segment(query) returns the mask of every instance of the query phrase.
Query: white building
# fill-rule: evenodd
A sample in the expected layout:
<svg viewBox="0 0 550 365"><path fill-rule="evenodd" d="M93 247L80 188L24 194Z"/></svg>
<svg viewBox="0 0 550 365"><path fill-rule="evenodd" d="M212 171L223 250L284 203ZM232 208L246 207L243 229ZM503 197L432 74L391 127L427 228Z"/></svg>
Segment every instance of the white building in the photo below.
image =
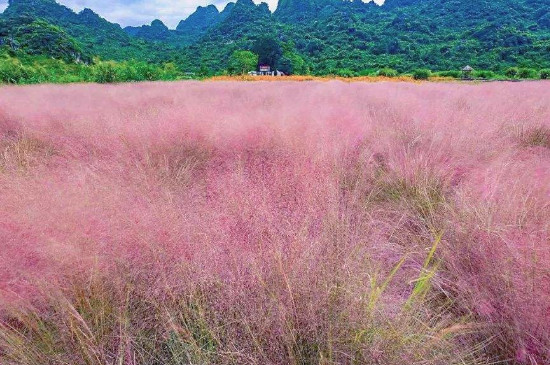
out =
<svg viewBox="0 0 550 365"><path fill-rule="evenodd" d="M255 76L284 76L286 75L282 72L277 70L272 71L270 66L268 65L260 65L259 67L259 71L252 71L248 73L248 75Z"/></svg>

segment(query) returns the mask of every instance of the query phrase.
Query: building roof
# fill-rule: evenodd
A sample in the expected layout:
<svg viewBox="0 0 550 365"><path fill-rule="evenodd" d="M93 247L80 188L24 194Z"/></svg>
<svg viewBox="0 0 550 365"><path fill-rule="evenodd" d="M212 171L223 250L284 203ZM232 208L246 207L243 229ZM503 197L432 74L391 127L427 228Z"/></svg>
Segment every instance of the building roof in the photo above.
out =
<svg viewBox="0 0 550 365"><path fill-rule="evenodd" d="M462 70L463 71L473 71L473 68L470 66L469 65L465 66Z"/></svg>

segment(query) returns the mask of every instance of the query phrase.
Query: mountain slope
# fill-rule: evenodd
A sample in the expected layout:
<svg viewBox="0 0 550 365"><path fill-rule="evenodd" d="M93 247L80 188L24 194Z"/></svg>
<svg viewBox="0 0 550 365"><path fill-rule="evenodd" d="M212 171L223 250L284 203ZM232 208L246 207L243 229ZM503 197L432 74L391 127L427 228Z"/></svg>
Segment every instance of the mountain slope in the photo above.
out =
<svg viewBox="0 0 550 365"><path fill-rule="evenodd" d="M540 68L550 68L550 0L463 0L387 0L382 6L357 0L280 0L277 10L272 14L266 4L256 4L251 0L240 0L228 4L221 13L215 6L198 7L195 13L180 22L176 30L169 30L159 19L146 26L121 28L118 24L110 23L88 8L77 14L52 0L11 0L3 16L5 33L14 36L18 17L40 20L57 27L74 40L84 53L108 59L123 60L132 58L155 62L174 61L184 70L220 72L226 69L229 56L236 50L251 50L255 41L262 37L269 37L280 43L289 57L299 56L305 60L309 69L318 74L367 72L388 66L402 72L424 67L435 70L455 70L469 63L475 68L499 71L512 66Z"/></svg>
<svg viewBox="0 0 550 365"><path fill-rule="evenodd" d="M168 29L160 20L156 20L150 25L146 25L138 27L125 27L124 31L128 34L133 37L155 42L160 41L176 45L187 45L195 43L211 29L228 17L236 3L229 3L221 13L215 6L211 5L205 7L199 6L187 19L180 21L175 31Z"/></svg>
<svg viewBox="0 0 550 365"><path fill-rule="evenodd" d="M16 50L22 51L30 55L44 55L69 62L76 62L80 61L87 62L91 62L91 56L83 51L81 45L74 38L70 36L62 29L45 21L26 16L20 16L16 18L12 18L8 23L4 18L0 18L0 46L4 41L12 48Z"/></svg>
<svg viewBox="0 0 550 365"><path fill-rule="evenodd" d="M221 13L213 4L206 7L199 6L196 11L187 18L179 23L176 30L184 34L192 41L196 41L210 29L225 19L235 3L229 3Z"/></svg>
<svg viewBox="0 0 550 365"><path fill-rule="evenodd" d="M301 21L314 18L317 12L328 6L338 6L343 0L280 0L277 8L274 14L277 17L282 20L293 21Z"/></svg>
<svg viewBox="0 0 550 365"><path fill-rule="evenodd" d="M158 59L155 55L158 51L150 44L138 41L130 36L117 24L111 23L101 17L90 9L84 9L80 13L76 13L70 9L51 0L10 0L7 8L1 16L7 23L17 23L9 20L23 16L34 19L40 19L52 25L59 27L69 35L79 42L82 47L87 53L107 59L121 60L131 58L147 58L151 60Z"/></svg>
<svg viewBox="0 0 550 365"><path fill-rule="evenodd" d="M169 29L161 20L155 19L150 25L146 25L138 27L132 27L130 26L123 29L128 35L146 40L147 41L172 41L175 35Z"/></svg>
<svg viewBox="0 0 550 365"><path fill-rule="evenodd" d="M252 48L253 42L261 36L267 35L277 38L276 24L269 9L265 3L256 5L252 0L238 0L234 3L229 3L221 13L218 23L210 27L196 43L187 47L184 55L180 58L185 68L194 68L198 64L203 68L213 71L221 71L226 67L229 57L233 51Z"/></svg>
<svg viewBox="0 0 550 365"><path fill-rule="evenodd" d="M341 1L337 4L329 3L313 12L303 9L301 14L289 17L275 11L278 20L289 26L288 37L292 38L301 53L312 62L320 73L330 73L342 68L356 70L389 66L404 71L420 67L435 69L456 69L466 64L472 64L475 68L500 69L515 65L539 68L549 66L550 33L545 25L550 3L548 0L518 0L513 3L506 0L388 0L383 6L356 2ZM296 19L314 19L307 21L296 21ZM304 0L290 0L297 2Z"/></svg>

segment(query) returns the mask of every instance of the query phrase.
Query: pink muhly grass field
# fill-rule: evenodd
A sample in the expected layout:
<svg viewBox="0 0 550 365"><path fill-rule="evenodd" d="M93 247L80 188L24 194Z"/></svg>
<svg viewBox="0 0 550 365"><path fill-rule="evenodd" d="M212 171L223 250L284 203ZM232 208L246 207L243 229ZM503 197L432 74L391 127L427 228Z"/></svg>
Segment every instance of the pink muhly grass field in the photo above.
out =
<svg viewBox="0 0 550 365"><path fill-rule="evenodd" d="M95 85L0 87L0 364L487 364L497 361L512 364L550 364L550 84L542 82L469 85L434 83L296 83L184 82L102 86Z"/></svg>

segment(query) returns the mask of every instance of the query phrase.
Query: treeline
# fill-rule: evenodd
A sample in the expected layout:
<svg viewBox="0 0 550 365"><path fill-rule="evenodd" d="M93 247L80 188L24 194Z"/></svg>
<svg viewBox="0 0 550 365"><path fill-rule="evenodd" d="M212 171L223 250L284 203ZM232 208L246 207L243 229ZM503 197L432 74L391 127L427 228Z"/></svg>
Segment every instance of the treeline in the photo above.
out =
<svg viewBox="0 0 550 365"><path fill-rule="evenodd" d="M489 70L474 70L469 74L464 74L464 72L459 70L441 71L432 72L431 70L423 69L416 70L409 74L401 74L411 76L415 79L420 80L427 80L433 77L459 79L488 80L515 80L544 79L550 79L550 69L546 69L538 70L530 68L524 68L512 67L501 72L497 72ZM394 77L399 76L398 72L392 69L381 69L375 74L379 76Z"/></svg>
<svg viewBox="0 0 550 365"><path fill-rule="evenodd" d="M120 82L165 80L166 81L183 79L202 75L190 75L183 72L174 63L167 63L160 65L139 61L127 61L123 62L107 61L96 59L89 63L72 62L40 56L33 56L21 54L14 55L7 52L0 52L0 83L9 84L67 83L84 82L111 83Z"/></svg>
<svg viewBox="0 0 550 365"><path fill-rule="evenodd" d="M72 62L41 56L34 56L0 50L0 83L5 84L71 83L84 82L109 83L149 81L171 81L189 79L199 79L222 75L241 75L257 69L259 56L250 51L236 51L230 58L224 71L212 72L204 68L197 73L187 72L174 63L154 64L141 61L128 61L120 62L95 59L91 63ZM348 77L373 76L393 77L410 76L418 80L427 80L431 78L450 78L459 79L463 78L463 73L459 70L433 72L426 69L420 69L405 73L400 73L391 68L371 69L356 72L348 69L341 69L329 76ZM474 70L470 77L474 79L499 80L522 79L550 79L550 69L539 70L528 68L520 68L512 67L501 73L484 70ZM309 75L310 71L300 58L294 58L282 57L282 64L289 74Z"/></svg>

